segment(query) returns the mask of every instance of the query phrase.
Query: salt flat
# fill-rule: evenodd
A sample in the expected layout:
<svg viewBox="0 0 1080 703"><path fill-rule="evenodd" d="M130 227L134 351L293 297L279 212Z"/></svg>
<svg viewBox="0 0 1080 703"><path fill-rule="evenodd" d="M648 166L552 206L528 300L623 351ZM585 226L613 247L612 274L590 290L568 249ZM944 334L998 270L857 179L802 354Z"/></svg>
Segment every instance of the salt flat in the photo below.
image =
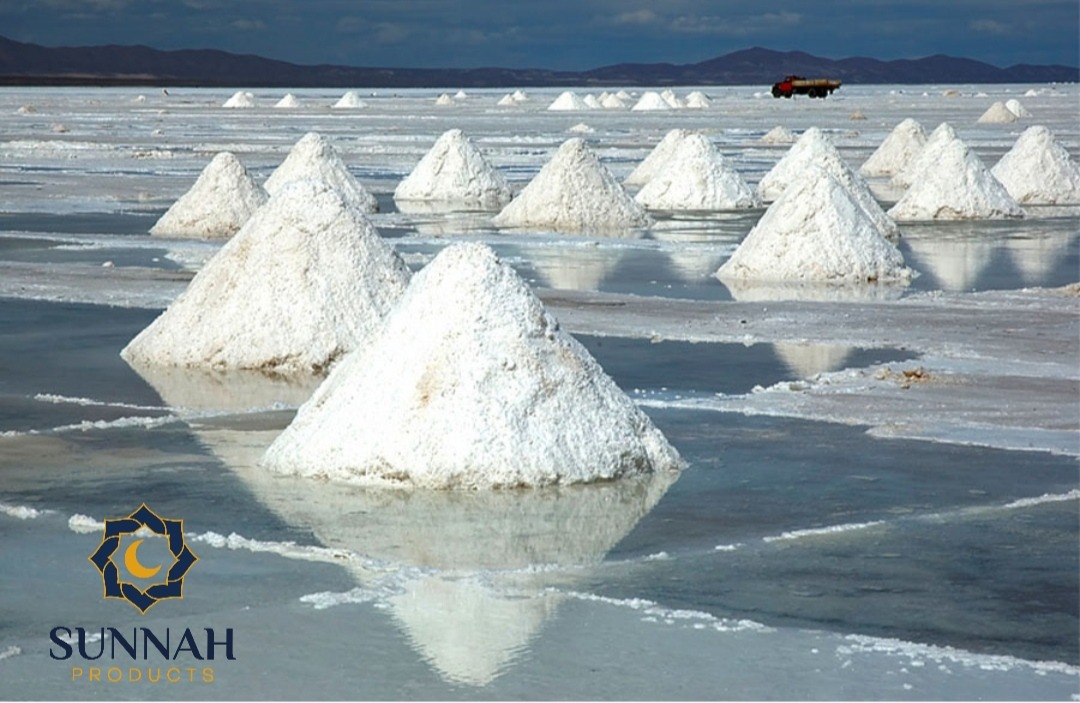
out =
<svg viewBox="0 0 1080 703"><path fill-rule="evenodd" d="M443 132L461 128L519 192L569 136L580 136L618 179L626 177L672 127L700 130L749 184L756 184L788 148L759 141L772 127L821 128L856 170L900 121L911 116L929 130L945 120L990 168L1029 125L1046 125L1075 160L1080 156L1077 85L846 86L827 100L774 100L758 87L709 87L707 109L547 111L562 89L526 90L529 100L499 107L510 86L435 105L442 90L358 91L366 108L332 108L343 90L293 90L300 108L273 108L287 91L253 90L257 108L223 109L233 90L0 89L0 552L25 568L1 570L0 674L15 698L222 698L1066 699L1080 695L1077 481L1080 380L1080 207L1029 206L1024 220L901 223L900 251L918 276L908 284L822 291L729 288L713 277L764 211L654 213L655 225L611 234L498 231L490 213L395 207L392 192ZM564 329L577 336L690 463L677 479L506 493L384 493L268 474L256 464L312 387L233 375L138 374L118 352L185 288L221 243L148 236L149 227L193 182L218 151L231 150L261 183L312 130L330 140L354 177L380 202L372 223L415 271L454 240L488 243L532 285ZM48 658L50 627L234 627L241 644L237 661L216 663L214 684L73 684L69 665ZM100 538L99 520L128 514L143 501L184 522L197 562L181 603L163 603L142 617L126 603L101 599L101 577L86 560ZM977 122L991 103L1017 98L1032 115L1006 125ZM886 208L901 195L885 176L868 182Z"/></svg>

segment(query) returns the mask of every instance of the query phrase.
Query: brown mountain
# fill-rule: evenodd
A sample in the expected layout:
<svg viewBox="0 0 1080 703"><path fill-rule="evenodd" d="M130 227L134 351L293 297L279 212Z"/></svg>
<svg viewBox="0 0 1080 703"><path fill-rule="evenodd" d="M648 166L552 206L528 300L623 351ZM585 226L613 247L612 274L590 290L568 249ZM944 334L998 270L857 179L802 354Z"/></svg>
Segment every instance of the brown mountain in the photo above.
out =
<svg viewBox="0 0 1080 703"><path fill-rule="evenodd" d="M0 38L0 85L176 85L276 87L470 87L581 85L767 85L790 73L836 78L848 83L878 84L1080 82L1080 67L1018 65L1003 69L975 60L938 55L919 59L883 61L870 58L827 59L800 52L780 52L762 48L746 49L695 64L620 64L579 72L505 68L431 69L299 65L252 55L239 55L217 50L163 51L144 46L46 47Z"/></svg>

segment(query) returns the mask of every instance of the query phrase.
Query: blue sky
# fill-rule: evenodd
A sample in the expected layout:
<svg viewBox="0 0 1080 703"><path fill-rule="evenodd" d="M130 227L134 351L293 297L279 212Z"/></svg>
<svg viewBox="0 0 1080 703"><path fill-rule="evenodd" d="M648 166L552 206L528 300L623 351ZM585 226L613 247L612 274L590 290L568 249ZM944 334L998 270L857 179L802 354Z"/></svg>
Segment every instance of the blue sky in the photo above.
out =
<svg viewBox="0 0 1080 703"><path fill-rule="evenodd" d="M501 66L584 69L621 62L691 63L752 46L801 51L832 58L870 56L883 59L916 58L940 53L971 58L1004 67L1018 63L1079 65L1080 61L1080 4L1075 0L832 0L825 2L777 0L263 0L0 0L0 33L12 39L46 45L144 44L162 49L209 48L260 55L303 64L329 63L364 66L453 67Z"/></svg>

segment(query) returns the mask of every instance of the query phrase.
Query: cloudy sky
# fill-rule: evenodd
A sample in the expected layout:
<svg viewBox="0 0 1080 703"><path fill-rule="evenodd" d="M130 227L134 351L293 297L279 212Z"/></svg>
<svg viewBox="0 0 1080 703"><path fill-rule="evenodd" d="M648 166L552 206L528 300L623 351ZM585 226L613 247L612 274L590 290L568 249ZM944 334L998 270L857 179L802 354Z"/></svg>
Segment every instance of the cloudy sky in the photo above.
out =
<svg viewBox="0 0 1080 703"><path fill-rule="evenodd" d="M252 53L302 64L329 63L366 66L529 67L584 69L621 62L691 63L752 46L801 51L832 58L867 56L885 59L914 58L940 53L977 59L1003 67L1019 63L1079 65L1080 61L1080 4L1075 0L583 0L0 0L0 36L49 46L141 43L161 49L214 48L240 53Z"/></svg>

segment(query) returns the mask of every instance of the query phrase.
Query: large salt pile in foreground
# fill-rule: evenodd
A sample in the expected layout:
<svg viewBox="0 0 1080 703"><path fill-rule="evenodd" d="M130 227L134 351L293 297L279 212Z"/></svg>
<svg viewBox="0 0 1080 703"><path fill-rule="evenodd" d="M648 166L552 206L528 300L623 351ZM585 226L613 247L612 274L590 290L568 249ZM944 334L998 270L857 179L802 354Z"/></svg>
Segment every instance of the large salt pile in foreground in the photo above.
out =
<svg viewBox="0 0 1080 703"><path fill-rule="evenodd" d="M819 128L813 127L804 132L798 140L771 170L762 178L757 187L757 193L763 202L775 201L793 182L801 181L813 167L821 168L833 175L849 192L875 223L883 237L892 238L899 237L899 230L895 223L878 204L865 180L847 165L829 138Z"/></svg>
<svg viewBox="0 0 1080 703"><path fill-rule="evenodd" d="M630 110L635 111L646 111L669 110L673 109L671 105L658 93L654 91L646 91Z"/></svg>
<svg viewBox="0 0 1080 703"><path fill-rule="evenodd" d="M571 91L564 91L548 106L547 110L554 111L578 111L591 109L577 94Z"/></svg>
<svg viewBox="0 0 1080 703"><path fill-rule="evenodd" d="M275 374L321 372L342 355L364 343L403 293L409 279L409 270L361 212L347 203L336 190L322 182L298 181L280 188L194 277L186 290L120 353L127 361L141 365L165 365L221 369L254 369Z"/></svg>
<svg viewBox="0 0 1080 703"><path fill-rule="evenodd" d="M974 152L959 139L953 139L934 151L932 167L927 167L899 201L887 212L896 220L979 219L1024 218L1024 211L993 176Z"/></svg>
<svg viewBox="0 0 1080 703"><path fill-rule="evenodd" d="M582 231L599 232L649 226L651 220L642 207L632 199L580 138L572 138L563 143L554 156L533 179L492 221L499 227L549 228L560 231Z"/></svg>
<svg viewBox="0 0 1080 703"><path fill-rule="evenodd" d="M933 165L938 151L945 143L959 138L955 131L949 123L943 122L929 134L924 145L906 165L892 176L890 182L894 187L906 188L921 177L922 171Z"/></svg>
<svg viewBox="0 0 1080 703"><path fill-rule="evenodd" d="M338 109L357 109L366 107L366 104L355 91L348 91L341 96L341 98L331 107Z"/></svg>
<svg viewBox="0 0 1080 703"><path fill-rule="evenodd" d="M228 238L235 234L257 209L267 201L268 195L255 181L238 159L231 152L221 152L215 156L203 170L193 186L170 207L150 230L150 235L207 239Z"/></svg>
<svg viewBox="0 0 1080 703"><path fill-rule="evenodd" d="M460 129L453 129L442 134L413 170L397 187L394 194L395 200L414 200L458 203L489 209L499 209L511 200L511 191L504 177Z"/></svg>
<svg viewBox="0 0 1080 703"><path fill-rule="evenodd" d="M916 155L926 142L926 134L921 124L914 119L908 118L898 124L883 141L875 151L860 167L859 172L866 176L890 176L902 170Z"/></svg>
<svg viewBox="0 0 1080 703"><path fill-rule="evenodd" d="M352 176L332 145L319 134L312 131L297 141L284 161L274 170L263 186L270 195L274 195L286 183L296 180L319 180L337 189L345 200L365 213L378 212L378 204L375 198Z"/></svg>
<svg viewBox="0 0 1080 703"><path fill-rule="evenodd" d="M563 331L524 282L486 246L471 243L449 246L417 275L375 340L367 347L343 360L267 451L262 463L275 472L367 484L440 488L514 488L599 481L680 468L680 457L644 413L620 390L583 347Z"/></svg>
<svg viewBox="0 0 1080 703"><path fill-rule="evenodd" d="M728 261L719 268L717 275L723 281L834 283L889 282L909 279L914 273L905 266L901 252L881 235L875 223L842 183L833 174L810 164L805 168L801 178L791 184L769 208Z"/></svg>
<svg viewBox="0 0 1080 703"><path fill-rule="evenodd" d="M645 184L654 177L671 159L681 141L693 133L688 129L677 128L669 131L638 166L622 181L625 186L640 186Z"/></svg>
<svg viewBox="0 0 1080 703"><path fill-rule="evenodd" d="M1006 107L1003 102L998 101L993 103L978 119L976 122L986 124L1011 123L1019 119L1017 115Z"/></svg>
<svg viewBox="0 0 1080 703"><path fill-rule="evenodd" d="M688 135L678 142L671 157L655 176L638 193L634 200L647 208L665 210L723 210L760 207L761 203L754 192L704 135L694 133Z"/></svg>
<svg viewBox="0 0 1080 703"><path fill-rule="evenodd" d="M253 93L244 91L236 91L222 106L226 108L251 108L256 106L256 99Z"/></svg>
<svg viewBox="0 0 1080 703"><path fill-rule="evenodd" d="M1020 203L1043 204L1065 204L1080 203L1080 167L1071 158L1068 152L1055 139L1051 131L1044 126L1033 126L1024 131L1009 150L991 170L992 175L1002 184L1013 198Z"/></svg>

